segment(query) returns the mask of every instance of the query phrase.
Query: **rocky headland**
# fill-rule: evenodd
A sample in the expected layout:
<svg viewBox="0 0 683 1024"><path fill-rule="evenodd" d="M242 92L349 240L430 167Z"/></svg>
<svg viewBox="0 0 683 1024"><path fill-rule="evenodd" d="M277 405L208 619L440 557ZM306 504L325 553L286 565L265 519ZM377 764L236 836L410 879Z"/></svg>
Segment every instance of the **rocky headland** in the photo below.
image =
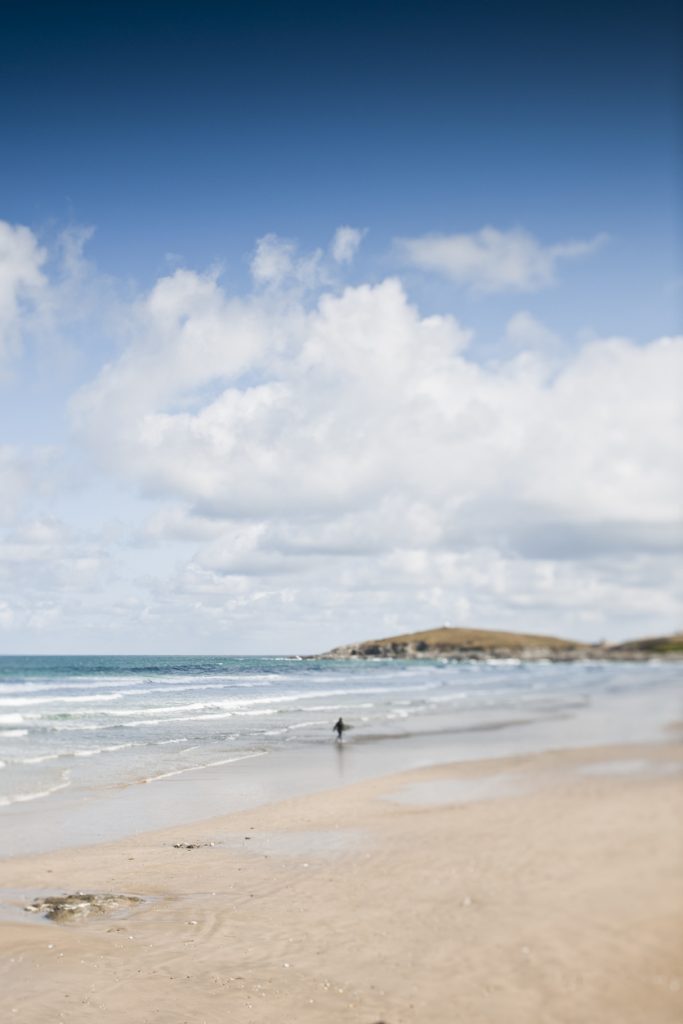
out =
<svg viewBox="0 0 683 1024"><path fill-rule="evenodd" d="M642 661L652 658L683 659L683 632L662 637L641 639L618 644L589 644L548 636L478 629L442 627L440 628L340 646L322 655L325 659L422 659L481 660L512 658L528 661L549 660L558 662L584 660Z"/></svg>

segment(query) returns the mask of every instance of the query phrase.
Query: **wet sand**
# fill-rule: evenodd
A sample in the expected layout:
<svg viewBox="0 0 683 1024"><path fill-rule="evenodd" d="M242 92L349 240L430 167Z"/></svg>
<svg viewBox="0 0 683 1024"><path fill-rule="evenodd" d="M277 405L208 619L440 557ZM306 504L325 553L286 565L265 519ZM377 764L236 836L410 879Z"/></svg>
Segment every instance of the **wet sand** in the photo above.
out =
<svg viewBox="0 0 683 1024"><path fill-rule="evenodd" d="M536 1024L678 1024L683 1014L683 748L675 732L664 743L583 749L429 767L369 780L105 844L5 860L1 866L5 920L0 926L0 1019L29 1022L90 1021L106 1014L130 1023L307 1022L378 1024ZM143 897L141 902L51 922L21 908L42 896L78 893Z"/></svg>

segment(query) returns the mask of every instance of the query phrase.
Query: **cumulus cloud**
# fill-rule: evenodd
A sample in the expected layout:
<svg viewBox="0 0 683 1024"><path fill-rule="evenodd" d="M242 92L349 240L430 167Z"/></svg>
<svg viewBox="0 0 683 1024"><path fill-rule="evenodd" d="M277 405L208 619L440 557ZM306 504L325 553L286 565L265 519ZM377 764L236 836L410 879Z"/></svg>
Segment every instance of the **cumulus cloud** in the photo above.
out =
<svg viewBox="0 0 683 1024"><path fill-rule="evenodd" d="M333 259L339 264L351 263L362 240L366 232L362 230L348 226L341 226L337 230L333 238L331 249Z"/></svg>
<svg viewBox="0 0 683 1024"><path fill-rule="evenodd" d="M520 229L501 231L489 226L475 233L444 235L435 234L409 239L398 239L396 245L400 254L406 262L426 271L435 272L481 293L508 291L535 291L554 283L557 260L576 258L593 252L605 242L607 236L599 235L589 241L571 241L545 247L528 232Z"/></svg>
<svg viewBox="0 0 683 1024"><path fill-rule="evenodd" d="M101 344L107 340L119 345L130 302L129 286L100 273L87 259L84 250L95 230L89 227L69 226L40 244L34 232L22 225L11 225L0 221L0 381L8 379L9 371L19 371L21 355L34 376L44 374L64 379L80 363L86 351L90 360L94 347L94 337Z"/></svg>
<svg viewBox="0 0 683 1024"><path fill-rule="evenodd" d="M366 231L348 226L341 226L335 232L327 254L321 249L316 249L309 253L301 253L297 243L293 240L270 233L258 239L250 263L250 269L255 285L272 293L286 286L290 291L295 288L304 291L311 291L324 286L330 286L340 266L351 264Z"/></svg>
<svg viewBox="0 0 683 1024"><path fill-rule="evenodd" d="M504 337L511 349L522 351L531 351L540 352L548 355L558 353L562 347L562 341L560 337L530 313L523 310L514 314L508 321L505 328Z"/></svg>
<svg viewBox="0 0 683 1024"><path fill-rule="evenodd" d="M141 330L135 342L74 399L75 428L106 464L148 494L185 502L192 515L208 521L252 522L255 529L228 533L240 542L218 540L220 571L245 571L265 557L272 568L283 557L301 563L313 554L421 548L465 548L472 542L520 554L529 550L529 523L544 540L544 553L567 558L567 537L574 537L576 554L609 549L615 531L638 547L657 549L657 530L674 530L683 498L677 467L680 408L677 384L683 363L683 339L665 337L643 347L621 338L589 343L560 365L527 350L488 367L468 357L469 332L450 316L422 316L396 279L323 293L310 308L298 299L275 309L257 300L229 300L216 278L181 271L160 281L138 308ZM552 336L528 314L518 314L507 327L512 338L532 340L540 351Z"/></svg>
<svg viewBox="0 0 683 1024"><path fill-rule="evenodd" d="M167 414L198 402L205 404L204 388L220 389L221 383L239 377L257 362L260 350L268 342L272 350L276 349L282 334L276 327L266 336L267 317L257 304L227 297L218 282L216 271L202 274L178 269L173 275L160 279L146 296L134 304L128 312L125 328L135 339L118 360L104 366L94 383L83 389L74 401L75 423L80 424L114 454L119 449L125 459L138 450L140 459L157 445L155 437L163 428L163 421L155 418L156 413Z"/></svg>
<svg viewBox="0 0 683 1024"><path fill-rule="evenodd" d="M34 519L27 519L0 535L0 627L15 633L24 630L60 630L66 622L79 623L80 629L87 631L86 620L93 612L92 601L94 594L106 599L107 587L111 582L109 557L102 543L69 527L58 519L45 517Z"/></svg>
<svg viewBox="0 0 683 1024"><path fill-rule="evenodd" d="M683 574L676 565L653 556L584 561L516 557L493 546L451 551L431 548L399 548L378 553L316 555L282 572L280 566L241 562L241 572L227 571L218 556L214 565L205 550L169 576L153 581L154 605L173 626L176 636L234 637L243 653L264 648L274 652L313 653L345 641L395 633L442 623L523 628L596 639L608 632L613 638L660 632L663 623L675 623L680 608Z"/></svg>
<svg viewBox="0 0 683 1024"><path fill-rule="evenodd" d="M224 650L312 651L338 641L445 621L596 636L649 632L674 625L683 587L675 559L683 495L679 471L683 338L658 338L643 346L624 338L602 338L572 349L528 311L518 311L503 329L507 348L492 363L479 362L470 330L451 315L425 316L397 278L342 288L318 253L300 253L294 244L268 235L256 247L253 292L232 296L218 272L175 269L117 311L118 350L71 399L72 453L87 451L99 471L131 495L131 522L113 541L101 530L69 529L44 514L28 515L26 501L38 492L41 463L12 448L0 449L0 487L15 500L5 522L0 613L6 623L49 621L55 637L68 623L74 637L83 624L133 637L147 650L177 637L176 649L225 641ZM21 533L18 518L34 525ZM77 244L74 265L83 268Z"/></svg>
<svg viewBox="0 0 683 1024"><path fill-rule="evenodd" d="M258 240L251 262L251 270L254 280L258 283L277 284L283 281L292 271L294 263L295 244L288 240L282 239L273 234L269 234Z"/></svg>
<svg viewBox="0 0 683 1024"><path fill-rule="evenodd" d="M21 225L15 226L0 220L0 365L17 347L21 334L22 315L34 304L46 283L46 279L41 269L47 257L46 251L40 247L33 232Z"/></svg>
<svg viewBox="0 0 683 1024"><path fill-rule="evenodd" d="M414 416L436 435L439 398L453 360L468 342L468 333L451 317L420 317L396 280L324 294L311 310L297 304L271 312L267 305L227 300L216 282L186 273L161 280L140 309L145 331L140 340L77 396L74 406L77 427L121 472L136 477L146 491L181 495L217 515L267 515L274 506L300 511L346 508L380 493L389 475L404 480L418 470L404 464L403 448L410 433L416 456L422 430L407 427L406 416ZM195 393L202 386L209 389L209 398Z"/></svg>
<svg viewBox="0 0 683 1024"><path fill-rule="evenodd" d="M323 262L323 251L318 249L311 253L300 256L296 242L273 234L267 234L258 240L252 258L250 266L253 279L257 285L276 288L286 283L291 286L296 284L305 289L312 289L327 281L327 274Z"/></svg>

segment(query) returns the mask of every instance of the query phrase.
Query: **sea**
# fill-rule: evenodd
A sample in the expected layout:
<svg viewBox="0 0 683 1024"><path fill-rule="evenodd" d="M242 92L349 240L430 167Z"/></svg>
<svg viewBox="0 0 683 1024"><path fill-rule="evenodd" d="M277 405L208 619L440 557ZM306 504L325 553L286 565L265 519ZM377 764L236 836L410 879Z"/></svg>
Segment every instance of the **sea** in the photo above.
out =
<svg viewBox="0 0 683 1024"><path fill-rule="evenodd" d="M485 662L411 661L341 661L259 657L4 657L0 659L0 805L49 799L51 794L68 787L153 781L291 746L329 745L335 720L341 716L350 727L346 742L399 737L414 730L457 729L482 731L545 718L576 717L595 704L615 704L620 696L664 696L671 687L678 698L679 664L652 661L644 663L527 663L514 660Z"/></svg>
<svg viewBox="0 0 683 1024"><path fill-rule="evenodd" d="M321 660L283 657L47 656L41 657L0 657L0 821L25 804L41 814L64 795L83 795L184 778L197 780L204 771L219 769L224 780L233 770L257 765L261 777L280 771L285 750L307 756L335 745L334 722L341 716L350 728L344 735L345 750L392 749L395 759L382 762L393 769L409 763L401 754L421 738L433 761L579 744L644 741L665 737L667 723L683 717L681 698L681 663L654 660L640 663L598 662L445 661Z"/></svg>

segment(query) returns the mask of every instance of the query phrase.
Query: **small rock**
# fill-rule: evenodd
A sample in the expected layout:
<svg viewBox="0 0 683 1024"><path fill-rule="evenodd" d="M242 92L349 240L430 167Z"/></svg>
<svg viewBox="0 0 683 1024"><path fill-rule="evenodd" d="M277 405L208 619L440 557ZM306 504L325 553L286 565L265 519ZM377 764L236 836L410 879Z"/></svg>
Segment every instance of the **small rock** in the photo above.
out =
<svg viewBox="0 0 683 1024"><path fill-rule="evenodd" d="M100 894L77 892L79 893L62 896L53 896L37 898L24 908L27 912L42 913L50 920L57 921L66 921L73 920L87 916L92 913L101 914L131 906L142 902L141 896L117 895L108 893Z"/></svg>

